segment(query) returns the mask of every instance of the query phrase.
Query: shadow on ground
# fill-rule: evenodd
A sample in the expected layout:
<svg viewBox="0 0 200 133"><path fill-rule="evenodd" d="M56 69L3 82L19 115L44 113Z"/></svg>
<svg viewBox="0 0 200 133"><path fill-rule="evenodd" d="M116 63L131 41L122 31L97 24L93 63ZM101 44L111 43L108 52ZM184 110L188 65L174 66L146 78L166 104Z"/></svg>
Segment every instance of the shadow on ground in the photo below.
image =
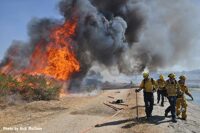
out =
<svg viewBox="0 0 200 133"><path fill-rule="evenodd" d="M126 119L114 121L104 123L96 125L94 126L97 127L111 126L123 124L126 124L121 127L122 128L130 128L140 124L148 123L158 125L162 123L165 123L171 121L169 120L165 120L165 116L161 116L155 115L156 116L152 116L149 120L146 120L146 117L141 117L137 119L136 118L130 119Z"/></svg>
<svg viewBox="0 0 200 133"><path fill-rule="evenodd" d="M134 121L134 119L123 119L125 120L120 120L108 122L96 125L94 126L97 127L110 126L123 124L129 122Z"/></svg>
<svg viewBox="0 0 200 133"><path fill-rule="evenodd" d="M124 128L130 128L136 125L147 123L152 124L158 125L164 123L170 122L172 120L165 120L165 116L161 116L155 115L156 116L152 116L148 121L146 118L147 117L141 117L137 119L135 119L130 123L128 123L121 127Z"/></svg>

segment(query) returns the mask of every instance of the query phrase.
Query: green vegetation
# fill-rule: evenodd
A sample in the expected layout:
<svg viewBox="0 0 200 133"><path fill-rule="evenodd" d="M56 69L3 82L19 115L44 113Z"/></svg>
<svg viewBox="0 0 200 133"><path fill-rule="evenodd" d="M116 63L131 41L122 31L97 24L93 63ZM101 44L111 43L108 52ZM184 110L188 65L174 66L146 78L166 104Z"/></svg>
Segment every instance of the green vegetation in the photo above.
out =
<svg viewBox="0 0 200 133"><path fill-rule="evenodd" d="M35 76L25 74L16 76L14 77L10 75L0 74L0 96L6 96L16 94L20 94L21 98L24 100L28 101L43 100L47 100L58 99L59 97L60 88L61 88L59 84L57 84L55 80L45 78L44 76L39 76L35 75Z"/></svg>

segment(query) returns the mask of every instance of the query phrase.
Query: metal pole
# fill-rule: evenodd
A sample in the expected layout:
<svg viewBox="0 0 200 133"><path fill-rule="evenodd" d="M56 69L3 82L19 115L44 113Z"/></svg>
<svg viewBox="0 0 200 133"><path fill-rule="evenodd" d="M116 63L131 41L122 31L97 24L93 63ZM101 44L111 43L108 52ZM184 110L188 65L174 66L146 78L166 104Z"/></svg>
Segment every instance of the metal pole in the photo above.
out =
<svg viewBox="0 0 200 133"><path fill-rule="evenodd" d="M139 117L138 110L138 97L137 93L139 92L136 92L136 118L138 121L138 115Z"/></svg>

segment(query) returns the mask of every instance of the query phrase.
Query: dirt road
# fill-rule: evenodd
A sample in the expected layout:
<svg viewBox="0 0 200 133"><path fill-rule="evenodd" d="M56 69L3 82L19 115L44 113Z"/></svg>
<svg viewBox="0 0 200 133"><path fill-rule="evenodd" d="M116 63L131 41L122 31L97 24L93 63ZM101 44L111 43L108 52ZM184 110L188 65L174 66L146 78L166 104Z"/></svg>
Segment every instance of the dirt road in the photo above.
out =
<svg viewBox="0 0 200 133"><path fill-rule="evenodd" d="M51 101L47 102L43 101L35 102L23 105L16 105L5 109L0 111L0 132L13 132L50 133L100 133L104 132L111 133L128 133L133 132L140 133L159 132L163 133L168 132L185 132L189 133L200 132L199 125L200 127L200 117L197 115L200 111L200 107L189 104L190 107L188 121L177 120L179 122L175 124L170 122L170 118L166 118L162 115L166 106L161 108L158 104L154 106L153 118L149 122L145 121L144 114L143 100L142 93L139 94L139 114L140 118L139 121L136 120L135 93L132 89L122 89L120 90L108 90L100 92L100 94L93 96L80 95L72 96L68 96L64 98L59 101ZM124 103L129 106L121 105L112 105L122 110L116 110L102 103L108 103L118 99L123 99Z"/></svg>

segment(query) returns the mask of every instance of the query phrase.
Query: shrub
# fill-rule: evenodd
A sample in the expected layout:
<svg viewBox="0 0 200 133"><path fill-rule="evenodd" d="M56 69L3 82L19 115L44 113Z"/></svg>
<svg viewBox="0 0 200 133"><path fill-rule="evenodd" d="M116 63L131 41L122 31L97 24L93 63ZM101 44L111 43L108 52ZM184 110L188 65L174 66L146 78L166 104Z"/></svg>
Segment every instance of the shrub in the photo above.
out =
<svg viewBox="0 0 200 133"><path fill-rule="evenodd" d="M42 76L34 75L36 76L24 74L16 76L15 78L10 75L0 74L0 92L1 96L10 95L14 94L19 93L23 100L29 101L38 100L48 100L57 99L59 98L60 88L61 88L59 84L54 80L49 78L47 79L46 77Z"/></svg>

